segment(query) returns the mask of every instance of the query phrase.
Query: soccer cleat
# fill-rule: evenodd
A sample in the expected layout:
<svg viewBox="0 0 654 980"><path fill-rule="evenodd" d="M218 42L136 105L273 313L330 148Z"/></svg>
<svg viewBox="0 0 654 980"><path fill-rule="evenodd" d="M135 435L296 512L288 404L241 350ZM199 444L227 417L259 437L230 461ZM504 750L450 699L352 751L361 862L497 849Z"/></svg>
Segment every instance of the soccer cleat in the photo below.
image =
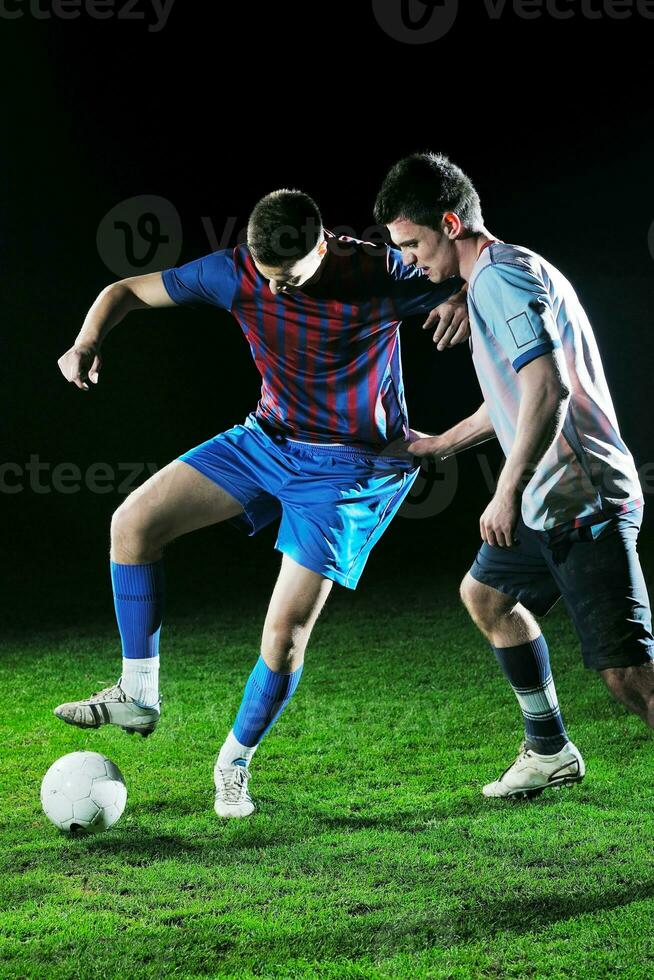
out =
<svg viewBox="0 0 654 980"><path fill-rule="evenodd" d="M245 765L231 764L220 766L217 760L214 770L215 798L214 808L217 815L221 817L244 817L250 815L255 809L254 803L248 791L248 781L252 775Z"/></svg>
<svg viewBox="0 0 654 980"><path fill-rule="evenodd" d="M485 797L496 798L528 798L540 795L545 788L558 788L583 781L585 773L585 765L582 757L575 745L568 741L561 751L553 755L540 755L526 748L523 741L517 759L497 780L484 786L482 792Z"/></svg>
<svg viewBox="0 0 654 980"><path fill-rule="evenodd" d="M93 694L89 699L62 704L54 709L54 715L67 723L82 728L98 728L105 724L114 724L119 726L128 734L140 733L145 738L155 730L160 717L161 698L156 707L142 707L122 690L120 681L116 684Z"/></svg>

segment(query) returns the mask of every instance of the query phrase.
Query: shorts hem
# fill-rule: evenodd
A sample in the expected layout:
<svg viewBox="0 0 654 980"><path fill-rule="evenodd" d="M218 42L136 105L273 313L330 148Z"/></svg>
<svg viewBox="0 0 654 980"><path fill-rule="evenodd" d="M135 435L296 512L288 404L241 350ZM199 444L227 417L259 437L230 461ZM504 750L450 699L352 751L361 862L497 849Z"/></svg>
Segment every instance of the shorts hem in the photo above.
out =
<svg viewBox="0 0 654 980"><path fill-rule="evenodd" d="M497 583L492 576L487 576L480 569L476 562L469 570L470 576L476 581L505 595L512 597L534 615L540 617L544 617L552 610L561 597L559 596L550 603L546 605L539 605L533 602L526 600L524 596L508 587Z"/></svg>
<svg viewBox="0 0 654 980"><path fill-rule="evenodd" d="M604 657L594 663L592 655L587 658L582 654L585 668L589 670L600 671L605 669L638 666L646 664L654 660L654 644L650 644L641 648L632 654L621 652L612 657Z"/></svg>
<svg viewBox="0 0 654 980"><path fill-rule="evenodd" d="M257 533L258 528L252 516L249 512L249 502L244 499L240 493L235 491L229 481L223 482L217 480L208 473L191 458L187 458L183 455L176 459L189 465L208 479L214 484L234 498L243 507L243 513L235 515L224 523L228 523L251 536Z"/></svg>
<svg viewBox="0 0 654 980"><path fill-rule="evenodd" d="M345 575L332 567L322 565L318 562L307 558L303 555L299 556L282 546L275 545L275 549L281 553L286 555L300 565L329 579L344 587L352 590L356 589L359 579L352 584L347 581L350 576Z"/></svg>

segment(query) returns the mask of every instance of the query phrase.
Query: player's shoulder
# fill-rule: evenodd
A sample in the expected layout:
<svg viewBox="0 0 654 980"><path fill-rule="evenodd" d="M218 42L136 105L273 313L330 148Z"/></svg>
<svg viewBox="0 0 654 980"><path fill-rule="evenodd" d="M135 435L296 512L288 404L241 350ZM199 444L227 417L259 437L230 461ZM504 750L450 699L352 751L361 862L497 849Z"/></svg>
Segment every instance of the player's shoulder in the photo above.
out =
<svg viewBox="0 0 654 980"><path fill-rule="evenodd" d="M353 256L358 258L385 261L389 248L384 242L358 238L352 235L335 233L325 229L325 235L330 254L341 256Z"/></svg>
<svg viewBox="0 0 654 980"><path fill-rule="evenodd" d="M196 257L183 264L173 268L182 270L197 268L204 274L210 274L215 271L223 273L228 269L233 269L235 262L235 258L236 248L228 248L215 250Z"/></svg>
<svg viewBox="0 0 654 980"><path fill-rule="evenodd" d="M542 256L527 247L503 242L494 242L483 250L473 269L469 285L471 296L478 292L484 292L500 284L519 286L523 284L536 282L546 285L555 269Z"/></svg>
<svg viewBox="0 0 654 980"><path fill-rule="evenodd" d="M502 242L494 242L484 249L477 262L473 271L476 277L485 269L493 269L496 273L501 275L507 268L514 268L529 271L537 270L546 262L539 254L525 246Z"/></svg>
<svg viewBox="0 0 654 980"><path fill-rule="evenodd" d="M240 243L236 245L215 251L208 257L210 269L214 269L217 273L228 276L237 284L249 275L254 276L258 275L257 271L247 244Z"/></svg>

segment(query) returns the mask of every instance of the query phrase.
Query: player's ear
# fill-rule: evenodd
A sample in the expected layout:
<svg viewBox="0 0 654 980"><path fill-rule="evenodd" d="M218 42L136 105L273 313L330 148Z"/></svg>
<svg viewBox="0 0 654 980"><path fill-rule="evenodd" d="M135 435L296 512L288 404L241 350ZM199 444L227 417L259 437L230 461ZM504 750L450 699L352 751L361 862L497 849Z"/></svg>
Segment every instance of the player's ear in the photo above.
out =
<svg viewBox="0 0 654 980"><path fill-rule="evenodd" d="M327 250L327 241L323 240L319 246L318 249L318 253L320 257L324 256Z"/></svg>
<svg viewBox="0 0 654 980"><path fill-rule="evenodd" d="M451 240L457 239L460 235L463 227L461 220L455 212L446 212L443 216L442 225L443 233Z"/></svg>

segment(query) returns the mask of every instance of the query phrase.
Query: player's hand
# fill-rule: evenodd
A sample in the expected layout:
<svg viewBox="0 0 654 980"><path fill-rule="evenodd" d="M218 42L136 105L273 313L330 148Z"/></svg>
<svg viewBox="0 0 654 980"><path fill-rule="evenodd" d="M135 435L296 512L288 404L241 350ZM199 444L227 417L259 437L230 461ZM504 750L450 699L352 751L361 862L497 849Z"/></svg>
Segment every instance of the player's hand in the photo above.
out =
<svg viewBox="0 0 654 980"><path fill-rule="evenodd" d="M483 541L490 545L501 547L511 547L518 543L515 537L515 531L519 520L521 509L520 493L498 492L493 498L480 518L480 532Z"/></svg>
<svg viewBox="0 0 654 980"><path fill-rule="evenodd" d="M90 381L94 384L98 383L99 371L102 363L99 353L95 347L74 346L59 358L58 365L62 373L68 382L73 383L82 390L89 390L89 385L85 382Z"/></svg>
<svg viewBox="0 0 654 980"><path fill-rule="evenodd" d="M411 430L411 434L412 440L406 449L410 454L420 458L434 458L440 460L444 459L447 453L447 448L444 443L441 436L425 434L415 430Z"/></svg>
<svg viewBox="0 0 654 980"><path fill-rule="evenodd" d="M398 459L403 458L417 466L414 457L415 455L412 450L413 445L419 440L424 439L431 439L432 437L412 429L409 429L408 439L402 436L385 446L382 455L385 457L397 458Z"/></svg>
<svg viewBox="0 0 654 980"><path fill-rule="evenodd" d="M422 329L427 330L435 329L433 340L439 351L458 345L468 339L470 335L470 330L467 301L467 292L463 290L451 296L437 307L431 311Z"/></svg>

